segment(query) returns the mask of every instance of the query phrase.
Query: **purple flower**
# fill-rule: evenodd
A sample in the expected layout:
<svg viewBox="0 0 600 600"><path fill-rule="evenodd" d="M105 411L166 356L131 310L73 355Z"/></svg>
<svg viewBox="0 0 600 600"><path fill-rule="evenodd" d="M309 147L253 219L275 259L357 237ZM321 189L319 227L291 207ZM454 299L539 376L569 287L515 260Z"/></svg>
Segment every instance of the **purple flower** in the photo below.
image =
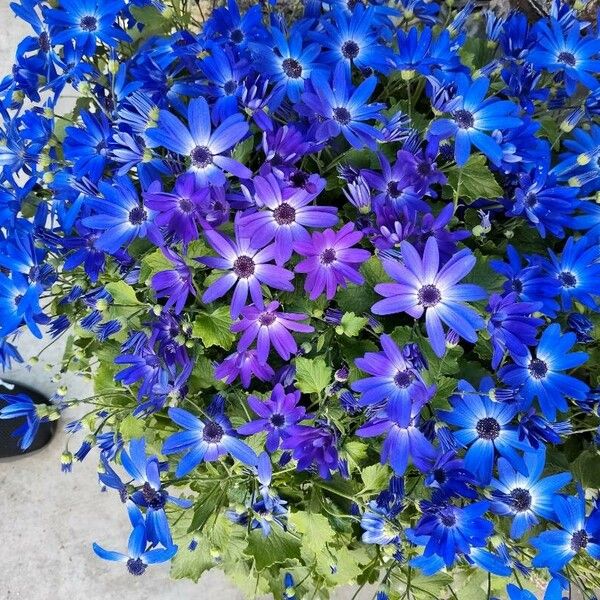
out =
<svg viewBox="0 0 600 600"><path fill-rule="evenodd" d="M239 228L236 227L236 237L234 241L213 230L206 230L205 234L210 244L220 257L203 256L196 259L209 267L230 271L210 285L203 295L202 302L210 303L226 294L235 285L231 306L231 313L232 319L238 317L247 300L249 292L255 305L262 309L264 305L261 284L265 284L276 289L288 291L293 291L294 287L290 282L293 278L293 273L279 266L268 264L273 260L276 247L272 244L262 249L252 244L248 238L241 237Z"/></svg>
<svg viewBox="0 0 600 600"><path fill-rule="evenodd" d="M306 314L296 313L286 313L278 311L280 304L276 301L271 301L263 311L254 306L249 306L242 309L242 319L231 326L233 332L243 332L238 344L238 351L247 350L254 340L257 339L257 352L258 360L262 363L266 363L272 343L279 355L283 360L288 360L292 354L296 353L298 348L295 340L288 330L306 333L315 331L312 326L297 322L307 318Z"/></svg>
<svg viewBox="0 0 600 600"><path fill-rule="evenodd" d="M198 226L202 224L200 220L201 214L200 209L202 204L209 197L209 189L205 187L198 187L194 174L186 173L177 178L173 192L162 191L161 181L154 181L143 195L146 206L157 212L154 221L156 225L166 228L176 241L181 241L185 244L198 238Z"/></svg>
<svg viewBox="0 0 600 600"><path fill-rule="evenodd" d="M410 410L398 415L397 419L390 418L385 411L379 413L357 430L356 434L360 437L374 437L386 434L381 450L381 463L384 464L389 462L397 475L402 475L406 470L410 458L417 468L423 472L428 472L437 456L435 449L418 427L419 414L426 400L414 401Z"/></svg>
<svg viewBox="0 0 600 600"><path fill-rule="evenodd" d="M223 414L216 414L205 422L185 410L178 408L172 408L168 410L170 419L185 429L170 436L163 444L162 453L166 455L176 453L187 452L178 465L175 473L176 477L183 477L203 461L212 462L224 455L229 454L246 465L256 466L258 459L257 455L247 444L235 437L234 431L228 418Z"/></svg>
<svg viewBox="0 0 600 600"><path fill-rule="evenodd" d="M245 435L250 435L262 432L267 433L265 446L268 452L273 453L279 448L281 441L302 432L302 428L296 424L306 418L306 409L298 404L301 395L299 391L286 394L284 388L280 383L274 387L270 398L264 401L251 394L247 400L250 407L260 418L245 424L238 428L238 433Z"/></svg>
<svg viewBox="0 0 600 600"><path fill-rule="evenodd" d="M300 430L293 435L283 441L283 447L293 451L293 457L298 461L297 468L300 472L308 470L314 465L323 479L328 479L332 476L330 472L339 469L339 460L336 435L330 427L326 426L313 427L303 426L298 426Z"/></svg>
<svg viewBox="0 0 600 600"><path fill-rule="evenodd" d="M276 178L272 173L264 177L256 177L254 181L256 202L266 209L246 215L239 220L245 234L250 236L252 244L258 247L263 247L275 238L275 257L277 264L282 265L291 258L294 241L307 241L311 238L304 227L325 227L337 224L337 209L333 207L309 205L325 186L324 179L319 179L317 191L308 194L304 189L287 188L282 190Z"/></svg>
<svg viewBox="0 0 600 600"><path fill-rule="evenodd" d="M249 388L251 381L253 375L262 381L270 381L275 374L272 368L268 364L259 362L256 350L247 350L242 352L236 352L227 357L224 361L215 368L214 377L218 380L223 380L229 384L233 383L239 376L244 388Z"/></svg>
<svg viewBox="0 0 600 600"><path fill-rule="evenodd" d="M364 357L355 359L356 367L373 376L355 381L352 385L352 389L361 393L361 406L369 406L386 400L388 415L400 418L404 412L410 413L413 401L426 402L432 397L435 391L435 386L427 386L420 375L418 369L404 357L403 353L390 336L382 335L380 339L383 352L368 352Z"/></svg>
<svg viewBox="0 0 600 600"><path fill-rule="evenodd" d="M301 273L308 273L304 288L312 301L318 298L325 289L328 301L334 298L338 284L345 288L347 281L360 285L365 281L357 269L359 265L369 259L370 254L367 250L351 248L362 239L363 234L354 230L354 223L347 223L338 232L328 229L323 232L314 232L309 242L299 241L294 244L294 250L307 258L297 264L295 270Z"/></svg>
<svg viewBox="0 0 600 600"><path fill-rule="evenodd" d="M437 356L443 356L446 348L443 323L453 330L461 337L472 343L477 341L477 329L484 327L484 321L475 311L463 302L482 299L487 295L483 289L473 284L458 284L472 269L477 261L469 249L464 249L458 252L441 268L437 240L431 236L427 241L422 258L411 244L405 241L401 243L403 263L392 260L384 260L383 265L386 272L398 283L386 283L375 285L375 290L386 298L373 305L372 312L382 315L406 312L415 318L419 318L425 313L427 334L431 345Z"/></svg>
<svg viewBox="0 0 600 600"><path fill-rule="evenodd" d="M487 309L490 315L487 325L487 330L490 335L493 351L492 368L497 369L506 351L512 356L528 356L528 346L536 345L537 327L542 324L543 320L531 316L532 313L541 308L541 303L535 303L519 302L516 292L503 297L497 294L491 295Z"/></svg>
<svg viewBox="0 0 600 600"><path fill-rule="evenodd" d="M161 271L152 276L151 287L155 290L157 298L167 297L165 309L175 306L175 313L178 314L183 310L189 294L196 295L193 280L193 275L190 268L183 259L170 249L163 247L162 252L174 265L173 269Z"/></svg>
<svg viewBox="0 0 600 600"><path fill-rule="evenodd" d="M167 111L161 109L157 128L150 129L145 133L156 146L162 146L190 160L189 171L195 174L197 182L202 185L209 183L222 186L225 182L224 170L238 177L249 178L252 173L248 168L232 158L223 154L237 143L247 134L249 127L241 114L237 113L227 118L212 132L209 104L202 96L190 101L188 108L188 127L184 126L179 119Z"/></svg>

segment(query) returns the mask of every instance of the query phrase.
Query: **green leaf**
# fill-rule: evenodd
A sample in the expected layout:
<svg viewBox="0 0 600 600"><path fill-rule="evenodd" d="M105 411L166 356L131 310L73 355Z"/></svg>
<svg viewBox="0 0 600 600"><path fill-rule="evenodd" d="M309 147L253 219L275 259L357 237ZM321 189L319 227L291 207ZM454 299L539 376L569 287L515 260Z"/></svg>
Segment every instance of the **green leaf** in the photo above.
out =
<svg viewBox="0 0 600 600"><path fill-rule="evenodd" d="M250 159L254 149L254 137L250 136L235 146L233 153L233 158L239 162L243 164L247 164L248 160Z"/></svg>
<svg viewBox="0 0 600 600"><path fill-rule="evenodd" d="M190 379L190 385L191 389L206 389L220 385L215 379L213 366L210 360L204 356L199 356L196 360Z"/></svg>
<svg viewBox="0 0 600 600"><path fill-rule="evenodd" d="M128 415L119 425L119 431L126 442L132 439L136 439L144 436L146 429L146 425L145 420L137 418L132 415Z"/></svg>
<svg viewBox="0 0 600 600"><path fill-rule="evenodd" d="M332 368L328 366L323 358L310 359L299 356L296 360L296 376L298 384L298 388L305 393L320 393L328 386L331 380L333 372Z"/></svg>
<svg viewBox="0 0 600 600"><path fill-rule="evenodd" d="M366 467L361 471L361 475L364 485L363 492L368 491L373 491L378 492L384 489L389 485L390 475L390 471L388 466L377 463Z"/></svg>
<svg viewBox="0 0 600 600"><path fill-rule="evenodd" d="M201 339L205 347L217 346L227 350L231 347L235 339L235 335L230 330L232 322L228 306L221 306L211 313L202 312L196 318L193 324L192 336Z"/></svg>
<svg viewBox="0 0 600 600"><path fill-rule="evenodd" d="M140 270L140 282L146 282L154 275L162 271L168 270L173 268L173 265L169 259L165 256L161 250L157 250L142 258Z"/></svg>
<svg viewBox="0 0 600 600"><path fill-rule="evenodd" d="M292 529L302 534L302 551L309 549L317 555L325 549L326 544L331 543L335 537L335 533L326 517L320 514L311 512L298 511L290 514L289 523Z"/></svg>
<svg viewBox="0 0 600 600"><path fill-rule="evenodd" d="M215 562L211 554L211 549L209 541L205 537L192 534L188 534L175 540L179 548L177 553L171 562L170 576L174 579L190 579L196 583L202 574L215 566ZM197 545L194 550L189 550L189 545L193 540Z"/></svg>
<svg viewBox="0 0 600 600"><path fill-rule="evenodd" d="M137 299L134 288L123 281L118 281L114 282L111 282L105 285L105 289L110 293L113 298L114 304L129 306L134 306L141 305L140 301Z"/></svg>
<svg viewBox="0 0 600 600"><path fill-rule="evenodd" d="M340 308L344 311L349 312L353 312L357 315L364 313L370 310L371 306L382 298L374 290L374 286L379 283L390 281L389 277L384 270L381 262L378 257L373 256L361 266L360 270L366 282L360 286L351 284L346 288L339 289L336 295L336 300Z"/></svg>
<svg viewBox="0 0 600 600"><path fill-rule="evenodd" d="M342 317L340 325L336 327L336 331L339 335L343 334L349 337L356 337L363 329L369 320L364 317L357 317L354 312L346 312Z"/></svg>
<svg viewBox="0 0 600 600"><path fill-rule="evenodd" d="M282 563L289 559L300 558L300 540L290 534L274 523L269 535L265 537L261 532L260 528L251 531L247 538L248 542L247 546L245 550L245 554L253 558L257 570L261 571L275 564Z"/></svg>
<svg viewBox="0 0 600 600"><path fill-rule="evenodd" d="M503 190L486 164L486 158L480 154L476 154L471 156L465 165L461 167L457 166L452 167L447 173L448 179L448 183L454 191L454 197L456 200L461 199L473 201L479 198L495 199L503 195Z"/></svg>
<svg viewBox="0 0 600 600"><path fill-rule="evenodd" d="M574 478L582 484L586 488L592 488L596 489L600 487L600 453L593 449L585 449L574 461L571 468Z"/></svg>

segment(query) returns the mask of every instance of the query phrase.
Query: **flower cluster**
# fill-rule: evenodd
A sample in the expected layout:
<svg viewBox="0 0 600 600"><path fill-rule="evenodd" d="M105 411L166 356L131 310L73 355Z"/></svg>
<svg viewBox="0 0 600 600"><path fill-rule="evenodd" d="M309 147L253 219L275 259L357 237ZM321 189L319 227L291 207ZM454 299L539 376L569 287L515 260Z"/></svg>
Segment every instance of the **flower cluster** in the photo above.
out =
<svg viewBox="0 0 600 600"><path fill-rule="evenodd" d="M88 399L71 398L65 389L55 407L41 409L22 396L6 396L0 419L22 418L16 433L26 449L41 423L73 403L90 401L88 416L67 426L70 443L82 438L78 451L62 453L64 471L98 448L101 486L115 490L128 511L132 529L126 554L92 546L102 559L122 562L132 575L142 575L151 564L172 560L172 575L195 579L214 566L222 568L250 595L271 592L277 597L323 597L336 585L379 583L378 598L492 598L560 600L577 587L588 599L600 585L599 413L600 239L600 37L595 26L562 0L555 0L548 15L531 24L523 13L481 12L470 2L309 0L285 13L266 1L242 12L233 0L203 16L186 0L17 0L10 7L33 28L18 48L12 72L0 82L0 362L4 369L22 360L15 343L19 330L69 340L61 371L73 370L94 379L95 395ZM72 88L79 100L60 112Z"/></svg>

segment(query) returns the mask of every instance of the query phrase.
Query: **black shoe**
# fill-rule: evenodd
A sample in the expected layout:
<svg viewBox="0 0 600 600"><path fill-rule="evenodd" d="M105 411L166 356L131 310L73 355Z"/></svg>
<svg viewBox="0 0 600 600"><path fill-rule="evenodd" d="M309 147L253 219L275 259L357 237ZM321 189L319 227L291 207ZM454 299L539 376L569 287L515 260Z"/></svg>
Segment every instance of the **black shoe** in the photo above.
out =
<svg viewBox="0 0 600 600"><path fill-rule="evenodd" d="M39 428L30 446L25 450L20 449L20 439L12 434L27 421L22 417L18 417L13 419L0 419L0 458L16 457L30 453L43 447L49 443L57 429L57 421L44 422L40 423ZM39 392L24 385L0 379L0 394L6 395L23 394L27 395L36 404L42 404L51 405L50 400ZM0 410L7 404L0 396ZM4 383L10 384L7 386L2 384Z"/></svg>

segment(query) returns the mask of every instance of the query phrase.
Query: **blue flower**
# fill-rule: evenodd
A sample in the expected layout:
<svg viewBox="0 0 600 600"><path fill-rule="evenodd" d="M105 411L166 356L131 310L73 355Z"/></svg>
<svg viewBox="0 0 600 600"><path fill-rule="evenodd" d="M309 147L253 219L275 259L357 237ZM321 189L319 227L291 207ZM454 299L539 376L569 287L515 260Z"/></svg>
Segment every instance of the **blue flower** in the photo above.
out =
<svg viewBox="0 0 600 600"><path fill-rule="evenodd" d="M129 538L127 554L116 551L110 551L105 549L96 543L93 544L93 549L97 556L105 560L125 563L129 573L135 576L141 576L149 565L165 562L171 559L177 552L177 546L173 545L163 549L154 548L152 544L148 545L148 540L146 532L146 527L141 516L141 520L134 525L132 532Z"/></svg>
<svg viewBox="0 0 600 600"><path fill-rule="evenodd" d="M240 177L247 178L251 176L251 170L224 153L245 137L249 129L248 124L240 113L233 114L225 120L212 132L209 106L203 96L190 101L187 114L188 124L187 128L176 116L165 110L161 110L157 127L147 131L146 135L157 146L162 146L184 157L188 164L189 171L194 173L199 184L223 185L225 181L224 170Z"/></svg>
<svg viewBox="0 0 600 600"><path fill-rule="evenodd" d="M329 50L322 52L322 58L325 62L336 65L343 65L349 74L352 64L368 74L374 70L384 73L390 72L392 55L390 49L380 43L381 27L374 27L375 13L372 7L366 7L361 3L357 3L351 15L335 9L331 13L332 19L321 19L324 32L313 32L311 36Z"/></svg>
<svg viewBox="0 0 600 600"><path fill-rule="evenodd" d="M474 488L477 484L476 478L465 468L463 459L457 458L454 451L447 451L449 452L440 453L427 475L424 481L425 485L440 491L446 499L458 495L466 498L477 499L477 493Z"/></svg>
<svg viewBox="0 0 600 600"><path fill-rule="evenodd" d="M175 473L177 478L187 474L202 462L212 462L224 455L229 454L241 462L249 466L256 466L258 458L254 450L235 436L229 419L223 414L217 414L205 422L196 417L187 411L179 408L171 408L168 413L171 419L186 430L172 435L164 442L162 453L167 454L186 452L185 456L180 460Z"/></svg>
<svg viewBox="0 0 600 600"><path fill-rule="evenodd" d="M499 144L489 135L485 133L498 129L509 129L518 127L522 122L518 115L518 107L512 102L490 98L484 99L490 84L488 79L481 77L471 83L463 76L458 76L458 94L444 106L444 112L450 113L451 117L434 120L429 129L429 135L444 138L455 136L455 158L458 165L463 165L469 157L473 144L495 164L499 164L502 159L502 150Z"/></svg>
<svg viewBox="0 0 600 600"><path fill-rule="evenodd" d="M396 283L383 283L375 286L375 291L386 298L374 304L372 308L373 313L383 315L405 312L416 319L425 314L426 325L429 341L435 353L440 357L444 355L446 350L445 337L442 322L454 330L459 336L473 343L477 340L476 330L482 328L484 324L483 319L471 308L466 305L465 301L478 300L486 297L485 291L475 284L458 284L474 267L476 260L470 250L464 249L456 253L440 268L440 258L437 240L432 236L427 240L422 258L409 242L401 242L402 262L384 259L383 267Z"/></svg>
<svg viewBox="0 0 600 600"><path fill-rule="evenodd" d="M593 36L581 37L579 29L574 26L564 32L560 24L555 18L551 18L549 26L543 22L537 23L536 30L538 36L537 45L527 54L527 61L539 69L545 69L554 73L559 72L564 75L566 91L570 95L574 94L578 81L592 90L598 86L598 80L593 76L600 71L600 61L596 58L600 50L600 40Z"/></svg>
<svg viewBox="0 0 600 600"><path fill-rule="evenodd" d="M493 349L492 368L496 370L507 351L512 356L525 356L528 352L528 346L536 345L537 327L542 324L543 320L530 316L540 308L540 304L521 302L517 301L517 294L513 292L503 297L497 294L491 295L487 309L490 314L487 327Z"/></svg>
<svg viewBox="0 0 600 600"><path fill-rule="evenodd" d="M516 426L511 424L517 412L517 407L512 404L494 402L488 394L493 385L491 380L482 380L480 393L467 382L462 379L458 384L458 392L450 398L453 411L438 411L439 418L445 422L460 428L453 433L457 441L463 446L468 448L464 458L465 468L476 476L480 483L485 485L490 482L497 454L501 455L520 472L526 474L528 470L523 459L517 451L532 451L528 444L519 440Z"/></svg>
<svg viewBox="0 0 600 600"><path fill-rule="evenodd" d="M578 367L588 360L588 355L584 352L568 353L576 342L576 335L571 332L562 334L559 323L554 323L546 328L542 334L534 356L529 351L525 357L514 357L515 363L502 368L499 373L501 379L508 385L519 389L527 406L536 398L544 415L551 421L556 420L556 411L565 412L568 408L566 397L583 400L590 389L583 381L562 372Z"/></svg>
<svg viewBox="0 0 600 600"><path fill-rule="evenodd" d="M573 138L564 140L563 145L568 150L560 155L560 161L553 169L559 180L564 181L568 180L570 186L581 188L581 192L585 194L600 191L600 162L598 158L600 150L600 125L592 123L588 129L575 129L572 133Z"/></svg>
<svg viewBox="0 0 600 600"><path fill-rule="evenodd" d="M113 182L101 181L98 186L99 190L103 197L87 198L85 203L97 213L93 216L87 217L81 220L85 226L102 232L95 243L95 248L114 254L121 248L128 245L136 239L148 237L159 246L161 238L158 230L151 220L150 216L140 200L137 190L132 181L126 176L116 177Z"/></svg>
<svg viewBox="0 0 600 600"><path fill-rule="evenodd" d="M481 501L462 508L449 504L445 504L441 506L432 506L431 510L426 512L411 532L415 536L429 536L422 557L427 558L436 556L441 558L447 567L451 567L455 561L458 554L469 554L472 547L481 547L485 545L488 537L493 533L493 523L483 518L489 507L489 502Z"/></svg>
<svg viewBox="0 0 600 600"><path fill-rule="evenodd" d="M367 406L384 402L388 413L393 417L400 416L406 411L410 412L413 401L426 402L430 400L435 391L435 386L427 386L417 368L407 359L391 337L387 335L381 335L380 340L383 352L368 352L364 357L355 359L355 363L358 368L373 376L353 381L352 389L361 393L360 405Z"/></svg>
<svg viewBox="0 0 600 600"><path fill-rule="evenodd" d="M256 55L256 62L259 71L267 76L271 82L278 86L282 86L285 90L288 98L293 102L297 102L304 89L304 82L311 78L312 73L320 70L326 71L325 66L316 61L321 52L320 44L314 43L305 45L301 31L292 31L288 39L279 28L272 28L271 33L273 39L272 44L256 44L252 47Z"/></svg>
<svg viewBox="0 0 600 600"><path fill-rule="evenodd" d="M60 44L74 40L78 49L85 55L94 55L98 41L102 42L111 47L115 47L119 41L131 41L130 37L115 23L117 15L124 7L124 0L60 0L58 7L45 10L44 15L47 23L56 30L52 37L54 44Z"/></svg>
<svg viewBox="0 0 600 600"><path fill-rule="evenodd" d="M311 79L313 92L305 91L302 95L302 101L314 113L315 129L315 136L318 142L323 142L337 136L341 133L352 146L359 149L365 147L374 148L376 141L382 137L381 132L365 122L380 118L380 110L384 105L367 103L377 84L376 76L372 76L364 80L356 89L352 89L350 76L344 65L340 63L335 69L331 83L319 72L314 72Z"/></svg>
<svg viewBox="0 0 600 600"><path fill-rule="evenodd" d="M598 305L594 297L599 296L598 281L600 274L600 252L597 242L585 236L576 240L572 236L568 238L559 258L550 248L548 252L551 260L543 263L547 273L558 281L563 310L571 310L572 302L576 301L593 310L598 310Z"/></svg>
<svg viewBox="0 0 600 600"><path fill-rule="evenodd" d="M36 282L30 283L27 278L18 272L13 272L11 278L0 272L0 338L5 337L17 329L23 322L37 338L42 338L42 333L39 327L39 323L47 322L47 317L43 314L40 304L40 298L43 288Z"/></svg>
<svg viewBox="0 0 600 600"><path fill-rule="evenodd" d="M17 394L0 394L0 398L5 404L0 410L0 419L24 419L24 421L11 435L20 438L20 447L23 451L30 447L39 429L40 424L48 422L48 416L39 412L38 407L28 395L21 393Z"/></svg>
<svg viewBox="0 0 600 600"><path fill-rule="evenodd" d="M586 517L586 502L584 496L581 492L578 496L571 496L567 497L559 495L555 496L553 502L553 508L560 526L559 530L544 531L538 536L531 539L531 544L539 551L532 561L533 567L547 567L551 572L556 573L563 569L576 555L586 553L596 560L600 560L600 510L597 506L593 508L590 514Z"/></svg>
<svg viewBox="0 0 600 600"><path fill-rule="evenodd" d="M492 510L498 514L513 517L510 534L513 539L521 538L531 527L539 523L538 516L550 520L554 519L553 500L557 492L571 480L571 475L567 473L555 474L545 478L541 478L545 466L546 454L544 447L540 447L537 451L524 454L524 459L528 472L526 476L518 472L503 458L498 459L498 479L493 479L491 484L494 489L492 493L493 499Z"/></svg>

